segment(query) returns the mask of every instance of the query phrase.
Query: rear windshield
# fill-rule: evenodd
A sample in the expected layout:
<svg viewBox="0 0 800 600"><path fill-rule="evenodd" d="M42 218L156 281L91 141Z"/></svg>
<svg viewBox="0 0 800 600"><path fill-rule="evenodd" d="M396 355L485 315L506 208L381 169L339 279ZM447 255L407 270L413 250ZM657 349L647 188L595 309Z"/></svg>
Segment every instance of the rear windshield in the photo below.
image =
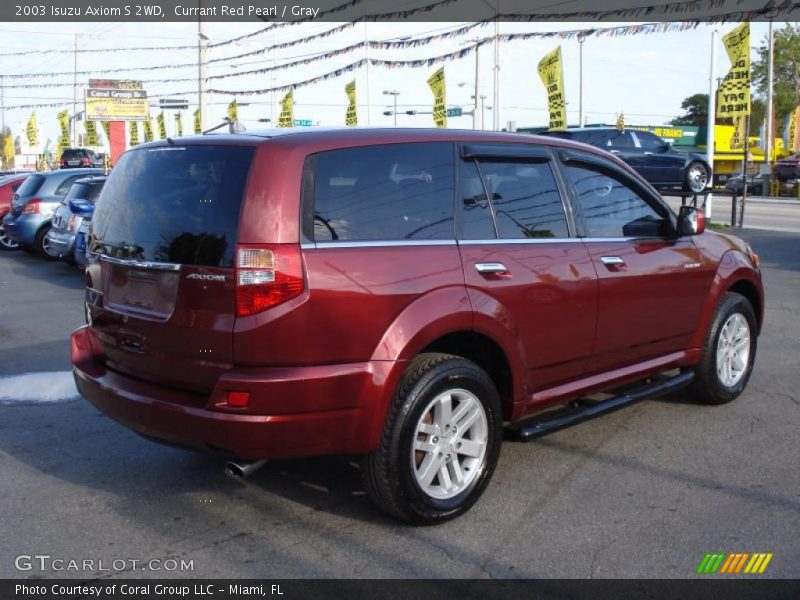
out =
<svg viewBox="0 0 800 600"><path fill-rule="evenodd" d="M20 197L33 195L40 189L46 178L41 175L32 175L27 178L18 189L17 192Z"/></svg>
<svg viewBox="0 0 800 600"><path fill-rule="evenodd" d="M62 154L62 159L79 159L84 157L85 151L78 149L65 149Z"/></svg>
<svg viewBox="0 0 800 600"><path fill-rule="evenodd" d="M124 154L107 179L104 193L93 218L94 250L123 258L216 267L232 267L241 201L254 149L250 147L224 146L171 146L133 150Z"/></svg>
<svg viewBox="0 0 800 600"><path fill-rule="evenodd" d="M104 182L83 183L75 183L71 186L62 203L67 204L70 200L77 199L87 200L88 201L94 203L102 190Z"/></svg>

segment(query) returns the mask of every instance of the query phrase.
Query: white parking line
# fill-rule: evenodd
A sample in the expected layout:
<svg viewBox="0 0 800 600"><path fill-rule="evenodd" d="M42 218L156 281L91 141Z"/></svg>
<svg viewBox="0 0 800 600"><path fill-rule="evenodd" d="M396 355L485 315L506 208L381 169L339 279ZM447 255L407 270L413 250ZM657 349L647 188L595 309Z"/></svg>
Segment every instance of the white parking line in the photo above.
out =
<svg viewBox="0 0 800 600"><path fill-rule="evenodd" d="M75 386L71 371L63 371L61 372L41 372L29 373L7 376L0 376L0 404L5 405L58 402L71 400L80 396Z"/></svg>

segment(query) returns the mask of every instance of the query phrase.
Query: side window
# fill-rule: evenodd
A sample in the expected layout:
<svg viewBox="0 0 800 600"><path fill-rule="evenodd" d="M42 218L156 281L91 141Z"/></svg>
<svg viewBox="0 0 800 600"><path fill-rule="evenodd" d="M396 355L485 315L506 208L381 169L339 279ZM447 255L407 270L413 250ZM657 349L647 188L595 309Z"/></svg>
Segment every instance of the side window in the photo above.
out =
<svg viewBox="0 0 800 600"><path fill-rule="evenodd" d="M630 132L617 132L611 134L608 138L606 144L607 147L617 149L630 149L635 147L632 137Z"/></svg>
<svg viewBox="0 0 800 600"><path fill-rule="evenodd" d="M481 161L479 166L488 190L493 207L499 239L552 238L567 238L569 234L564 206L549 163L545 162L509 162Z"/></svg>
<svg viewBox="0 0 800 600"><path fill-rule="evenodd" d="M466 162L462 164L461 177L461 239L470 240L481 240L492 239L496 238L491 208L480 177L477 166L474 162Z"/></svg>
<svg viewBox="0 0 800 600"><path fill-rule="evenodd" d="M316 154L313 197L313 229L315 241L429 240L454 238L454 168L453 145L449 143L411 143L349 148Z"/></svg>
<svg viewBox="0 0 800 600"><path fill-rule="evenodd" d="M668 235L670 228L670 222L666 210L660 206L653 206L617 177L588 166L567 165L567 173L575 188L577 199L580 204L589 237L647 237Z"/></svg>
<svg viewBox="0 0 800 600"><path fill-rule="evenodd" d="M54 193L55 196L64 196L68 192L74 181L81 177L86 175L77 175L75 176L69 177L62 181L57 188Z"/></svg>
<svg viewBox="0 0 800 600"><path fill-rule="evenodd" d="M665 143L662 140L653 134L648 132L636 132L636 136L638 139L640 147L644 150L649 151L655 151L661 149Z"/></svg>

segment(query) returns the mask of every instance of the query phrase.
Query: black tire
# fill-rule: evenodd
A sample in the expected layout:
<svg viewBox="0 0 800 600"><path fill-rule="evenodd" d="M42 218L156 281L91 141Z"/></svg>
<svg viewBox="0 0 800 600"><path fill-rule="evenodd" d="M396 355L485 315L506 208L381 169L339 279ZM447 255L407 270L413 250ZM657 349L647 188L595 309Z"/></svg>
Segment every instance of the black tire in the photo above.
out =
<svg viewBox="0 0 800 600"><path fill-rule="evenodd" d="M36 254L37 250L32 246L25 244L20 244L19 247L22 250L30 254Z"/></svg>
<svg viewBox="0 0 800 600"><path fill-rule="evenodd" d="M752 371L757 349L757 323L753 307L745 297L737 293L727 292L722 297L717 306L705 339L700 363L694 368L695 377L689 389L691 395L698 402L703 404L718 405L727 403L738 397L744 390L749 380ZM749 327L749 353L746 367L738 381L729 386L722 381L718 372L718 347L723 326L736 313L744 317Z"/></svg>
<svg viewBox="0 0 800 600"><path fill-rule="evenodd" d="M709 186L709 170L707 166L699 161L694 161L687 166L684 175L684 182L683 186L685 191L696 193L701 193ZM702 181L702 183L693 176L693 170L699 170L701 168L704 174Z"/></svg>
<svg viewBox="0 0 800 600"><path fill-rule="evenodd" d="M2 223L2 219L4 215L0 216L0 251L9 251L17 249L19 245L5 234L5 228Z"/></svg>
<svg viewBox="0 0 800 600"><path fill-rule="evenodd" d="M502 436L502 411L499 396L494 384L486 372L472 362L456 356L437 353L426 353L418 356L411 361L399 385L387 418L378 450L362 458L361 469L363 484L373 503L384 512L412 524L427 525L437 524L461 515L476 502L487 486L498 460ZM457 389L465 390L477 398L486 417L486 445L482 463L468 485L458 495L445 499L437 499L427 494L418 483L412 464L412 445L417 437L417 426L432 401L445 391Z"/></svg>
<svg viewBox="0 0 800 600"><path fill-rule="evenodd" d="M45 238L52 226L48 224L40 228L36 235L34 242L34 249L41 256L47 260L58 260L59 256L48 253L45 247Z"/></svg>

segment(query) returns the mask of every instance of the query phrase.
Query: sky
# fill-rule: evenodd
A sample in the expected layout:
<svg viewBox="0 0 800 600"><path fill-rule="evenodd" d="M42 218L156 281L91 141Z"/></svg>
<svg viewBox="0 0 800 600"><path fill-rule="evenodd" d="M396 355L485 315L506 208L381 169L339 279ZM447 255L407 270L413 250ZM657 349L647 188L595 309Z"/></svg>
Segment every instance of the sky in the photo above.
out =
<svg viewBox="0 0 800 600"><path fill-rule="evenodd" d="M74 53L44 53L43 50L72 50L78 33L78 48L92 51L78 54L77 71L197 63L197 49L105 52L109 48L197 44L197 23L0 23L1 54L35 49L36 54L2 58L3 106L63 102L62 106L36 109L41 141L55 140L59 132L55 113L67 107L72 112ZM662 125L681 113L680 102L692 94L709 92L712 30L727 34L736 24L704 25L688 31L612 37L590 37L583 43L583 102L586 123L613 123L622 111L628 124ZM359 125L392 126L394 117L382 115L393 99L382 91L397 91L398 110L431 111L433 96L425 81L440 65L412 69L360 68L341 77L294 90L295 117L325 126L343 125L346 106L345 84L356 79ZM576 40L537 39L502 43L500 53L500 119L504 128L510 120L518 127L547 126L546 94L535 67L542 56L561 44L568 120L572 126L578 123L579 45ZM383 40L422 36L457 29L462 23L361 23L331 36L270 53L212 64L208 68L209 76L233 74L323 53L368 39ZM211 87L229 90L253 90L302 81L363 58L362 50L270 74L237 76L211 81ZM305 23L287 27L212 50L208 58L224 58L332 29L337 23ZM143 84L150 96L197 90L197 66L96 75L101 78L166 79L170 82ZM440 55L466 47L471 39L492 36L494 25L485 25L459 37L416 48L369 51L371 59L406 60ZM475 55L444 63L448 105L471 109L475 78ZM259 118L277 118L279 94L237 97L240 121L249 129L264 128ZM493 49L490 43L480 48L479 79L480 95L485 95L485 121L490 127L494 110L492 92ZM611 27L622 23L500 23L500 33ZM264 23L208 23L205 28L211 44L262 29ZM4 109L4 121L16 136L22 132L32 109ZM219 123L232 96L213 95L205 127ZM433 127L431 115L398 116L398 126ZM723 77L730 64L718 37L716 53L716 77ZM767 23L751 23L752 53L766 37ZM184 132L190 132L197 96L192 92L183 119ZM52 88L19 88L10 86L34 83L65 83L69 86ZM450 118L449 127L472 128L472 117ZM8 75L50 73L47 77L9 79ZM80 98L90 75L78 76ZM173 133L174 121L168 118L168 133ZM371 109L368 114L367 81Z"/></svg>

